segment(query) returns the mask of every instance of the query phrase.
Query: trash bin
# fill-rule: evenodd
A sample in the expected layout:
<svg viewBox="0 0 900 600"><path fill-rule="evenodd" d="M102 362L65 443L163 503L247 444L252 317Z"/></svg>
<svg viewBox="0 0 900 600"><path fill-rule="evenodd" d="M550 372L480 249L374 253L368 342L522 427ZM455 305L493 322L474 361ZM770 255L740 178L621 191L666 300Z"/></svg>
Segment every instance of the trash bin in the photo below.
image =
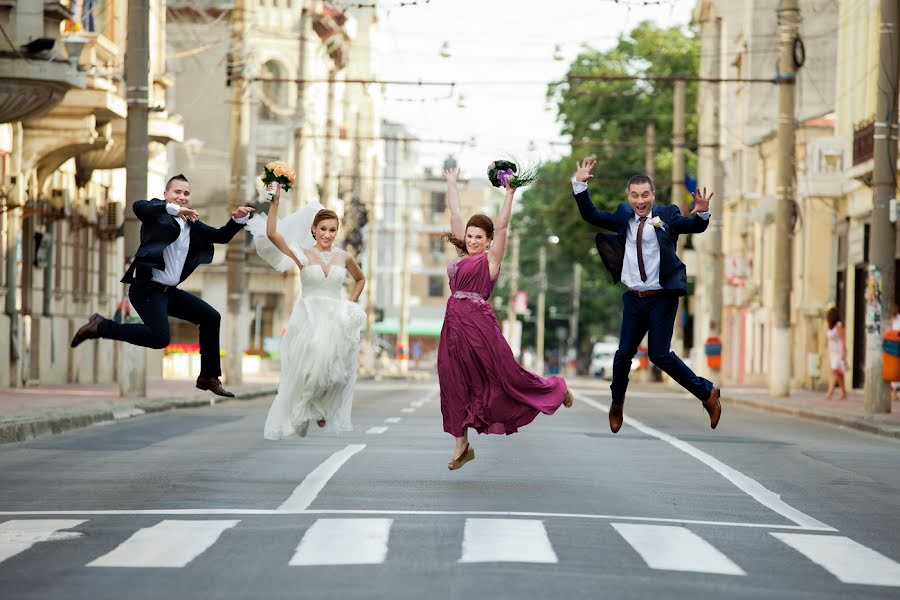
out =
<svg viewBox="0 0 900 600"><path fill-rule="evenodd" d="M900 381L900 330L888 330L883 337L883 346L882 367L883 379L889 382L896 381Z"/></svg>
<svg viewBox="0 0 900 600"><path fill-rule="evenodd" d="M717 337L707 337L704 347L707 362L707 366L712 369L720 369L721 365L721 338Z"/></svg>
<svg viewBox="0 0 900 600"><path fill-rule="evenodd" d="M637 356L639 360L639 369L647 369L649 366L648 348L645 346L639 346L638 349Z"/></svg>

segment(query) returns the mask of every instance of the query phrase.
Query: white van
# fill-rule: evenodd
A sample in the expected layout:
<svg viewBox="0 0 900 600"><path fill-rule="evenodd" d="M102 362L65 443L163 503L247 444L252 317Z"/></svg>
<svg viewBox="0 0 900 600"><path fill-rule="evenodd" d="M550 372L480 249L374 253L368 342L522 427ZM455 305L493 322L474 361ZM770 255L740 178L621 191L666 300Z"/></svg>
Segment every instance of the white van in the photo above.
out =
<svg viewBox="0 0 900 600"><path fill-rule="evenodd" d="M589 370L591 375L605 379L612 380L612 374L614 357L618 347L618 342L612 342L607 341L594 343ZM635 356L632 360L631 369L633 371L639 367L639 359Z"/></svg>

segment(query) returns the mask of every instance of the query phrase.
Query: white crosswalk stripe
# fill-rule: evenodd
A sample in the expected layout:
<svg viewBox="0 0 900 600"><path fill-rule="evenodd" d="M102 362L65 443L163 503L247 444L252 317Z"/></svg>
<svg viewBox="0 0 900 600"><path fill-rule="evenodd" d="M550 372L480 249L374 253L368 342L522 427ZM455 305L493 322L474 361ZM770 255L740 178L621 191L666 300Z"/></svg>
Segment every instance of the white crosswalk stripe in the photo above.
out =
<svg viewBox="0 0 900 600"><path fill-rule="evenodd" d="M637 523L614 522L589 531L590 543L600 555L612 548L613 530L625 541L650 569L741 576L747 573L729 556L686 526ZM343 518L316 518L304 533L287 565L295 566L350 565L379 565L389 560L389 544L406 544L410 539L405 528L397 536L394 518L368 518L355 516ZM241 524L240 520L201 520L171 519L140 529L107 553L87 563L89 567L184 568L219 541L222 533ZM543 520L523 518L466 518L462 525L462 538L457 556L446 556L445 561L458 557L458 563L494 563L498 562L555 564L560 561L554 543L562 550L569 550L566 539L551 539ZM810 560L843 583L900 587L900 563L847 537L820 533L770 532L770 536L798 552L797 561ZM0 564L42 542L58 542L88 535L96 542L100 538L86 525L83 531L66 531L89 521L76 519L20 519L0 522ZM770 573L750 572L755 577L769 577ZM284 534L291 535L296 529L287 529Z"/></svg>
<svg viewBox="0 0 900 600"><path fill-rule="evenodd" d="M63 532L62 530L73 528L85 522L84 520L50 519L32 519L27 520L11 520L0 524L0 563L30 548L36 543L48 541L57 541L81 536L75 532Z"/></svg>
<svg viewBox="0 0 900 600"><path fill-rule="evenodd" d="M91 562L86 566L97 567L183 567L205 551L216 542L224 531L238 524L238 520L205 520L201 521L165 520L152 527L141 529L112 551Z"/></svg>
<svg viewBox="0 0 900 600"><path fill-rule="evenodd" d="M306 532L289 564L293 566L375 564L383 563L387 554L392 519L374 519L351 518L347 519L319 519Z"/></svg>
<svg viewBox="0 0 900 600"><path fill-rule="evenodd" d="M684 571L732 575L745 575L746 573L726 556L702 538L684 527L663 525L612 523L615 529L644 560L648 566L654 569Z"/></svg>
<svg viewBox="0 0 900 600"><path fill-rule="evenodd" d="M883 555L844 536L785 533L771 533L775 537L796 550L834 575L840 582L847 583L886 586L900 586L900 564Z"/></svg>
<svg viewBox="0 0 900 600"><path fill-rule="evenodd" d="M548 537L542 521L521 519L481 519L472 518L466 519L460 563L493 562L557 563L558 559Z"/></svg>

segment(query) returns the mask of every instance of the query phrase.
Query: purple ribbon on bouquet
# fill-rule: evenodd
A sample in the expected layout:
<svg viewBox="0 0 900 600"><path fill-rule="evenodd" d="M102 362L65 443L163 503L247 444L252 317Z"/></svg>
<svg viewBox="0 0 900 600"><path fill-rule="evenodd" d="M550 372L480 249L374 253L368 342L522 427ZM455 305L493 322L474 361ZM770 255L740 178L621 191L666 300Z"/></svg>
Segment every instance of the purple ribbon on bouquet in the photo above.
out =
<svg viewBox="0 0 900 600"><path fill-rule="evenodd" d="M497 178L502 187L507 187L508 184L515 172L510 169L506 169L497 172Z"/></svg>

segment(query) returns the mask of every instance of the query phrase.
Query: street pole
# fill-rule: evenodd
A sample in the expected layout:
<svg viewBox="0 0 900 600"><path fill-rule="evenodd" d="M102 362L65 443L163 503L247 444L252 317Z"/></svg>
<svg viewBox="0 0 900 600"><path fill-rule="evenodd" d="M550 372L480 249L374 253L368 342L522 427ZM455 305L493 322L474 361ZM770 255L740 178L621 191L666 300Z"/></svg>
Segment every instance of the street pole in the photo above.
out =
<svg viewBox="0 0 900 600"><path fill-rule="evenodd" d="M372 193L367 228L368 235L367 244L367 257L368 269L366 287L366 312L367 316L365 337L371 353L371 374L377 377L377 360L375 352L374 337L375 306L377 295L377 272L376 263L377 257L376 246L378 239L375 199L376 194ZM377 165L373 162L372 167L371 180L375 182L377 175Z"/></svg>
<svg viewBox="0 0 900 600"><path fill-rule="evenodd" d="M514 337L514 329L517 318L515 307L515 300L518 293L519 267L519 258L520 236L518 232L514 232L512 238L511 266L510 281L510 289L507 313L507 324L508 338L511 342Z"/></svg>
<svg viewBox="0 0 900 600"><path fill-rule="evenodd" d="M578 329L580 305L581 281L582 269L581 264L576 262L573 266L572 306L569 325L569 331L568 346L570 350L575 356L577 361L578 345ZM568 372L569 377L576 374L574 369Z"/></svg>
<svg viewBox="0 0 900 600"><path fill-rule="evenodd" d="M337 67L333 66L329 69L327 89L327 98L325 132L326 137L323 158L323 169L322 190L320 202L323 206L328 207L332 197L331 192L333 173L336 167L333 163L334 143L335 100Z"/></svg>
<svg viewBox="0 0 900 600"><path fill-rule="evenodd" d="M296 123L294 129L294 169L297 179L294 195L295 194L294 211L303 205L304 173L304 130L306 118L305 109L306 86L305 81L306 76L307 34L309 15L309 10L304 0L299 23L298 56L298 72L295 115Z"/></svg>
<svg viewBox="0 0 900 600"><path fill-rule="evenodd" d="M247 75L249 57L246 49L245 32L247 12L246 0L235 0L232 16L232 27L231 46L234 63L232 86L229 198L229 213L245 203L245 181L248 176L246 158L249 142L249 107L247 95L249 87ZM225 319L228 343L226 347L225 376L229 385L239 385L243 382L242 371L243 337L247 320L241 317L246 291L246 277L245 264L246 256L244 235L240 234L234 237L226 248L227 290L227 314Z"/></svg>
<svg viewBox="0 0 900 600"><path fill-rule="evenodd" d="M126 207L124 211L124 243L125 271L129 268L135 252L140 244L140 221L130 208L130 203L147 198L149 150L148 125L150 54L149 45L150 16L148 3L143 0L129 0L127 18L126 63L126 92L127 110L126 133ZM120 395L124 397L137 397L146 396L146 348L117 341L119 361L118 383Z"/></svg>
<svg viewBox="0 0 900 600"><path fill-rule="evenodd" d="M790 334L790 314L792 263L792 226L794 198L793 180L795 175L795 93L796 71L793 48L800 20L799 0L782 0L778 9L779 61L777 80L779 88L776 179L776 199L773 248L775 258L773 272L773 327L770 357L769 391L772 396L785 397L790 394L790 381L792 366L792 352Z"/></svg>
<svg viewBox="0 0 900 600"><path fill-rule="evenodd" d="M675 80L674 85L674 100L673 143L671 197L671 203L680 206L682 214L688 214L689 210L685 197L685 103L685 80ZM683 298L679 298L671 345L674 352L679 355L683 355L684 347L684 337L683 316L685 303ZM678 245L681 251L684 247L683 236Z"/></svg>
<svg viewBox="0 0 900 600"><path fill-rule="evenodd" d="M896 276L894 257L896 242L895 224L889 220L889 207L891 199L896 197L897 184L896 173L898 142L898 80L900 76L900 40L898 34L898 7L896 0L881 0L880 58L874 130L873 203L870 224L870 255L869 278L875 292L876 310L866 322L865 388L864 411L868 413L891 413L889 386L882 378L882 335L890 328Z"/></svg>
<svg viewBox="0 0 900 600"><path fill-rule="evenodd" d="M655 131L655 124L651 122L646 124L646 143L645 166L645 174L655 181L655 154L656 150Z"/></svg>
<svg viewBox="0 0 900 600"><path fill-rule="evenodd" d="M546 274L546 246L542 242L539 249L539 292L537 302L536 329L536 368L537 374L543 376L544 372L544 340L545 318L545 296L547 287Z"/></svg>
<svg viewBox="0 0 900 600"><path fill-rule="evenodd" d="M401 375L406 375L408 368L409 342L408 328L409 318L409 305L410 285L411 281L409 259L410 252L418 252L415 228L405 227L406 241L402 254L401 289L401 302L399 318L399 326L396 347L402 355L398 355L398 367ZM412 210L408 210L408 218L411 217Z"/></svg>

